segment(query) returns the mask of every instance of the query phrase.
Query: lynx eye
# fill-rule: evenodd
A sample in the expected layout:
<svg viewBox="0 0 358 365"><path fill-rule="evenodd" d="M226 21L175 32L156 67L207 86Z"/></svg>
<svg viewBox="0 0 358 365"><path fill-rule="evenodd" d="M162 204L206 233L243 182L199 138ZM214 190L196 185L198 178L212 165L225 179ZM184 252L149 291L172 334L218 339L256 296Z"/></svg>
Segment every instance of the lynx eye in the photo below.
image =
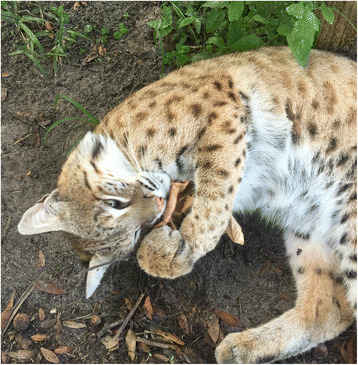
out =
<svg viewBox="0 0 358 365"><path fill-rule="evenodd" d="M111 199L107 199L109 200L104 200L104 203L108 206L112 208L120 210L123 209L127 208L130 204L130 201L125 202L119 201L121 200Z"/></svg>

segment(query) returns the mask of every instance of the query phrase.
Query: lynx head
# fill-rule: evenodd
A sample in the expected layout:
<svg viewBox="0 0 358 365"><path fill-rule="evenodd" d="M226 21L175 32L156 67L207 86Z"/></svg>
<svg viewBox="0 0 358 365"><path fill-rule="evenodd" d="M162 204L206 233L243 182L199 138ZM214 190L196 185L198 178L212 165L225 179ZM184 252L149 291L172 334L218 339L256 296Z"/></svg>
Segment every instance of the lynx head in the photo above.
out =
<svg viewBox="0 0 358 365"><path fill-rule="evenodd" d="M155 195L160 195L150 186L150 182L144 186L141 182L141 174L136 171L114 141L109 137L95 134L88 132L77 148L73 151L64 165L58 180L57 188L25 212L18 226L20 234L34 234L62 230L84 238L100 241L116 238L120 240L133 239L136 231L145 223L152 221L161 214L155 199ZM158 179L169 186L170 181Z"/></svg>

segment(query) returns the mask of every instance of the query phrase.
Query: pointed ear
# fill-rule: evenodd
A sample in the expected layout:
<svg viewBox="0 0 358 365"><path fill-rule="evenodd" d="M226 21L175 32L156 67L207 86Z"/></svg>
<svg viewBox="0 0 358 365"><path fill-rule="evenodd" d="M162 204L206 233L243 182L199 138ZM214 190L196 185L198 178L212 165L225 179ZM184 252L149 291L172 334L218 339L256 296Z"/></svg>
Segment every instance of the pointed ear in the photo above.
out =
<svg viewBox="0 0 358 365"><path fill-rule="evenodd" d="M94 266L103 265L99 267L88 271L87 275L86 286L86 299L90 298L93 294L99 285L106 271L110 265L111 260L112 262L112 257L95 254L91 259L89 263L89 269Z"/></svg>
<svg viewBox="0 0 358 365"><path fill-rule="evenodd" d="M20 234L26 235L37 234L46 232L63 230L64 226L56 211L54 202L54 195L58 192L55 189L52 193L42 199L32 207L27 210L23 215L18 225L18 230Z"/></svg>

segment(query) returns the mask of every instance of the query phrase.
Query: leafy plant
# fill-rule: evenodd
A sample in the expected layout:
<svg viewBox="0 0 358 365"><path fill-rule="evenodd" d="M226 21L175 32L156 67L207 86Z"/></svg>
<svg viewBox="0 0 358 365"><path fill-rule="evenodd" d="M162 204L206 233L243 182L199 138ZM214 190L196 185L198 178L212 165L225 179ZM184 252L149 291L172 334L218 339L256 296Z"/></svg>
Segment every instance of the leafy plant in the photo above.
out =
<svg viewBox="0 0 358 365"><path fill-rule="evenodd" d="M314 44L314 40L320 29L320 20L317 14L321 13L324 20L331 24L335 21L333 8L320 1L272 1L268 2L252 1L210 1L204 2L190 1L163 2L160 18L147 23L154 30L154 38L162 52L163 65L172 65L181 66L191 62L232 52L251 50L266 45L281 45L288 44L297 60L303 66L307 65L309 53Z"/></svg>
<svg viewBox="0 0 358 365"><path fill-rule="evenodd" d="M62 119L58 120L53 123L48 127L44 136L44 140L46 140L48 136L49 133L54 129L63 123L67 121L71 121L75 120L83 122L87 122L93 125L97 125L101 122L93 115L89 112L88 113L87 109L78 102L74 100L68 96L59 94L56 98L55 101L55 105L59 104L60 99L70 103L71 104L85 116L80 118L78 117L66 117Z"/></svg>
<svg viewBox="0 0 358 365"><path fill-rule="evenodd" d="M69 16L64 10L63 6L53 6L49 9L44 10L38 3L31 3L31 10L24 7L24 3L19 3L15 1L1 1L2 20L13 25L17 33L21 35L22 44L13 52L9 55L24 55L30 59L43 75L47 74L48 70L45 64L48 59L52 59L52 71L56 74L58 70L58 65L62 62L62 57L66 57L71 46L80 38L89 39L84 34L65 27L69 20Z"/></svg>

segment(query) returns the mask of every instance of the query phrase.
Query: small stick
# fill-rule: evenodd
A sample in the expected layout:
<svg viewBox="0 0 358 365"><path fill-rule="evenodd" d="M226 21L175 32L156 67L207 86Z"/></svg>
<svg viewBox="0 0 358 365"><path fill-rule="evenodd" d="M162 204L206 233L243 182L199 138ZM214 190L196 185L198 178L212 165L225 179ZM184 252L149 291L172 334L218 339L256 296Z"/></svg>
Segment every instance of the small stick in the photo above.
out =
<svg viewBox="0 0 358 365"><path fill-rule="evenodd" d="M4 336L13 319L17 313L21 306L32 292L34 289L37 281L36 281L27 288L20 298L19 301L13 309L11 314L6 325L2 334Z"/></svg>
<svg viewBox="0 0 358 365"><path fill-rule="evenodd" d="M120 336L126 326L131 318L132 318L139 305L144 297L144 296L143 292L139 297L137 301L125 319L122 323L121 327L119 328L117 332L113 338L113 340L119 339ZM99 337L100 337L109 329L114 327L119 324L120 321L117 321L104 328L96 335Z"/></svg>
<svg viewBox="0 0 358 365"><path fill-rule="evenodd" d="M150 346L163 348L166 349L172 349L177 350L178 347L177 346L172 344L164 343L153 341L139 337L137 337L136 340L138 342L143 343Z"/></svg>

